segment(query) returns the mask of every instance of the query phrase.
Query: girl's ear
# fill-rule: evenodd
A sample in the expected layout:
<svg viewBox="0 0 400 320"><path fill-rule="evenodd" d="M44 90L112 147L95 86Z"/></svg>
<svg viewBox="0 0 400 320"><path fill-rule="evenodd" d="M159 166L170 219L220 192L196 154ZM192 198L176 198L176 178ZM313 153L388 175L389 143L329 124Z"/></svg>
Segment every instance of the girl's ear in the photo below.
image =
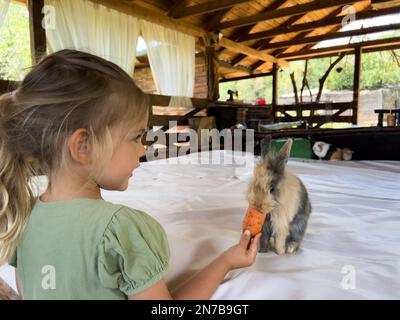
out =
<svg viewBox="0 0 400 320"><path fill-rule="evenodd" d="M91 164L91 150L89 142L89 134L87 129L81 128L75 131L69 138L68 143L70 154L73 160L83 165Z"/></svg>

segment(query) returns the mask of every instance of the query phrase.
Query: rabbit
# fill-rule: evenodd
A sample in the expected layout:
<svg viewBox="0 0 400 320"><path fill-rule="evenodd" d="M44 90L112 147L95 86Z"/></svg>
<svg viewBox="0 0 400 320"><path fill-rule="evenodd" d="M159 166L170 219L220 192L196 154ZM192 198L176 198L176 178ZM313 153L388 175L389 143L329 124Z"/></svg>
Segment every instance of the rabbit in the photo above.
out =
<svg viewBox="0 0 400 320"><path fill-rule="evenodd" d="M262 228L259 252L268 252L270 248L275 250L278 255L291 254L295 253L299 248L306 230L307 225L312 209L307 190L299 178L287 170L286 167L293 141L290 138L277 154L273 155L271 151L271 136L268 136L261 141L261 160L256 164L253 177L249 185L247 196L249 205L267 214L265 221Z"/></svg>

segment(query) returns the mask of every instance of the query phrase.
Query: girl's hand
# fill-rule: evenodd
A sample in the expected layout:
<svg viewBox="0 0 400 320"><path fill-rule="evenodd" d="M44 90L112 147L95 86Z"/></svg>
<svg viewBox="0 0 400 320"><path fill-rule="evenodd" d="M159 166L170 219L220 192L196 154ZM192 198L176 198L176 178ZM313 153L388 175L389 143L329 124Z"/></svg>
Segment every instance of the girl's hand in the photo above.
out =
<svg viewBox="0 0 400 320"><path fill-rule="evenodd" d="M254 238L251 238L250 231L246 230L241 236L240 242L223 253L222 256L228 264L229 270L251 266L255 261L259 246L260 239L261 233L257 234Z"/></svg>

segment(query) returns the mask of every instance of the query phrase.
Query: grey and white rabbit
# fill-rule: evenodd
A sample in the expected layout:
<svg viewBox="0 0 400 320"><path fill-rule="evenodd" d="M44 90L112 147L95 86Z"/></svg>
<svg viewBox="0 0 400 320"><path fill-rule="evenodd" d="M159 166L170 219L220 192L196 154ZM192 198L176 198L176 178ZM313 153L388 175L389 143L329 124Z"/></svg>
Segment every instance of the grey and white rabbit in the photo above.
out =
<svg viewBox="0 0 400 320"><path fill-rule="evenodd" d="M307 190L299 178L286 169L286 165L289 157L292 145L292 141L290 138L276 155L272 154L271 149L271 137L268 136L261 141L261 159L256 165L253 176L248 189L248 197L249 205L265 213L268 213L262 228L262 234L260 242L260 252L266 252L273 248L279 255L295 253L299 248L306 230L308 219L312 209Z"/></svg>

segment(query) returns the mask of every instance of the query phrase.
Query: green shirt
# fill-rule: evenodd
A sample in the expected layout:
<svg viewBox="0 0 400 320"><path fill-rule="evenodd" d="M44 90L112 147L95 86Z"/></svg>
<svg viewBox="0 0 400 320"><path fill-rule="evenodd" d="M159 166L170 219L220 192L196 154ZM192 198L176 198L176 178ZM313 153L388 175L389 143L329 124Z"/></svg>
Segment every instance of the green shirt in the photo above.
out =
<svg viewBox="0 0 400 320"><path fill-rule="evenodd" d="M166 234L157 221L143 212L121 205L117 205L103 200L83 199L49 202L43 202L38 199L20 239L16 252L10 264L17 268L20 286L24 299L124 299L149 287L161 279L167 271L170 253Z"/></svg>

